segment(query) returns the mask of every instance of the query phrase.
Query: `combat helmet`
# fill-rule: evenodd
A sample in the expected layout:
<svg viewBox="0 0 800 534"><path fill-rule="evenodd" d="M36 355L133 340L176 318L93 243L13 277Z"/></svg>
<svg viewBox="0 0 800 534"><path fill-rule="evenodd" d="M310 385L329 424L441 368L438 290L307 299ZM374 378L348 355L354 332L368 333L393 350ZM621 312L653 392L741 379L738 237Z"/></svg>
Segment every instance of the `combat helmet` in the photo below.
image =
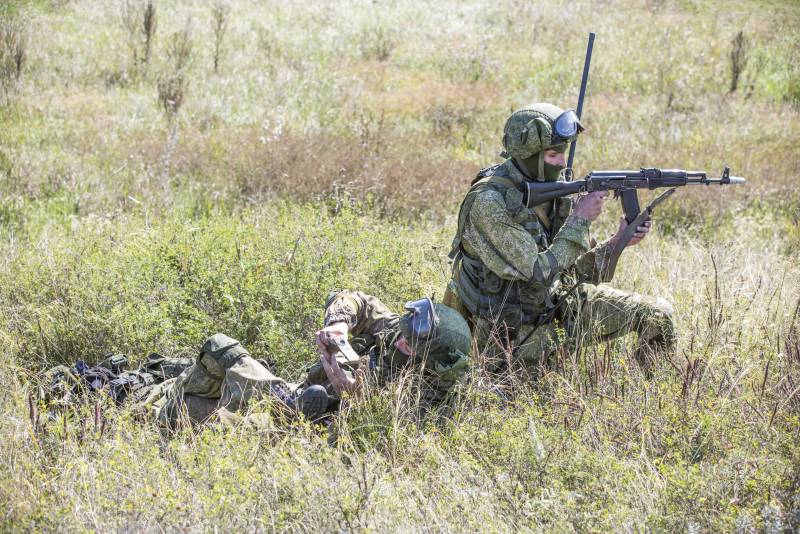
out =
<svg viewBox="0 0 800 534"><path fill-rule="evenodd" d="M566 151L568 144L574 140L584 129L574 111L570 109L566 111L552 104L546 103L534 103L517 110L507 119L504 129L503 142L504 151L500 156L511 157L519 161L524 160L530 160L537 155L538 178L543 179L547 176L543 154L545 150L552 149L562 152Z"/></svg>
<svg viewBox="0 0 800 534"><path fill-rule="evenodd" d="M468 324L457 311L443 304L438 303L434 304L429 297L406 303L405 308L406 312L401 316L399 327L401 332L414 350L418 353L424 352L435 356L458 355L462 357L467 357L471 349L471 334Z"/></svg>

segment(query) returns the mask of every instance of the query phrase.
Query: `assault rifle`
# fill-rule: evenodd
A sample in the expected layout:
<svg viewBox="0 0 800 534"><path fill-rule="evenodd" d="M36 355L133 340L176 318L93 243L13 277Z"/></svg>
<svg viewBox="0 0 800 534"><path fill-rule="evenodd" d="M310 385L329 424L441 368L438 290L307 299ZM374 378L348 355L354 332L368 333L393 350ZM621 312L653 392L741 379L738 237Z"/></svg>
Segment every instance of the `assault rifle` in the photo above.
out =
<svg viewBox="0 0 800 534"><path fill-rule="evenodd" d="M580 193L589 193L597 191L613 191L615 196L621 200L625 218L628 225L619 237L606 268L605 276L612 277L619 257L639 226L649 219L656 206L676 191L677 187L689 185L721 185L744 184L746 180L740 177L730 176L730 169L726 166L720 178L709 178L705 172L674 169L642 168L638 171L628 170L591 171L584 179L567 182L527 182L523 198L527 207L531 208L539 204L558 198ZM638 189L653 189L669 188L641 210L638 198Z"/></svg>
<svg viewBox="0 0 800 534"><path fill-rule="evenodd" d="M706 172L674 169L642 168L638 171L626 170L592 171L582 180L567 182L527 182L523 200L529 208L554 199L578 193L588 193L598 191L613 191L616 197L621 199L626 220L630 225L640 214L641 210L639 205L637 189L647 189L672 188L689 185L717 185L744 184L746 180L740 177L730 176L730 169L726 166L720 178L708 178Z"/></svg>

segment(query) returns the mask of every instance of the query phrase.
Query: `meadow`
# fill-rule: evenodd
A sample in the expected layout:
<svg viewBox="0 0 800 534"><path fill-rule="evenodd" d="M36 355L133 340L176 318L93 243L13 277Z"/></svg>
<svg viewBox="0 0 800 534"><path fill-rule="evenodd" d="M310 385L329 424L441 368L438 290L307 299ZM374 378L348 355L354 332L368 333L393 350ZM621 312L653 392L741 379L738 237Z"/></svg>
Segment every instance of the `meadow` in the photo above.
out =
<svg viewBox="0 0 800 534"><path fill-rule="evenodd" d="M272 0L5 0L0 7L0 435L0 531L200 531L663 532L792 532L800 527L800 198L795 183L800 170L800 10L795 2L678 0L496 1L345 0L286 3ZM459 203L478 170L499 160L503 123L512 109L535 100L575 107L588 31L598 33L575 172L648 166L705 170L717 177L725 164L749 180L745 187L681 189L658 211L651 236L622 255L613 286L663 297L674 303L679 349L646 379L632 360L632 339L562 352L550 371L534 383L507 376L505 401L493 393L494 379L481 368L481 347L475 347L473 371L449 413L422 413L405 381L351 403L328 428L302 423L258 431L245 427L186 429L171 437L104 401L78 407L72 416L50 421L36 415L37 374L53 365L123 352L135 363L151 352L193 356L207 335L224 331L289 380L298 380L315 357L312 335L322 322L324 298L334 288L355 288L378 296L395 310L417 295L442 296L450 273L447 258ZM620 207L610 199L592 234L602 239L616 228Z"/></svg>

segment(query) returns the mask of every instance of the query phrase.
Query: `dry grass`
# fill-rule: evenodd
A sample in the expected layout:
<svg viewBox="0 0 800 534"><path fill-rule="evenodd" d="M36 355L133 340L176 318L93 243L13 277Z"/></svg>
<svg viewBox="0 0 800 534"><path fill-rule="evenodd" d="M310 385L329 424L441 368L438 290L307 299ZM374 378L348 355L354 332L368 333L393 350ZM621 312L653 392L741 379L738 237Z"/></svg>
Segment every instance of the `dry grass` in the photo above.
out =
<svg viewBox="0 0 800 534"><path fill-rule="evenodd" d="M32 35L24 70L0 111L0 390L0 465L0 530L156 530L385 531L780 531L800 528L800 456L797 445L800 370L798 339L800 204L794 182L800 170L799 10L791 4L684 2L457 2L376 4L360 0L285 4L252 0L228 2L224 20L212 2L159 2L150 25L143 18L149 2L70 1L26 3ZM442 293L449 274L446 260L457 204L478 168L496 161L503 120L512 108L535 99L575 105L586 31L599 33L576 170L658 166L720 171L725 163L749 180L747 187L679 191L659 213L654 236L624 254L614 283L621 288L666 297L676 308L680 350L646 381L629 355L633 340L563 352L538 382L487 375L479 364L449 412L421 413L412 376L347 407L330 429L280 425L260 433L247 428L188 430L168 440L126 412L90 402L65 419L48 421L29 404L34 370L120 350L136 359L153 349L188 355L212 331L224 331L242 340L255 355L272 360L280 374L297 379L314 354L310 336L320 320L320 304L331 287L359 287L398 307L411 295ZM601 238L613 229L619 213L609 208L593 230ZM746 58L732 59L732 39L747 36ZM134 25L121 24L125 6L137 10ZM738 73L736 92L730 92L732 65ZM492 391L499 382L507 400Z"/></svg>

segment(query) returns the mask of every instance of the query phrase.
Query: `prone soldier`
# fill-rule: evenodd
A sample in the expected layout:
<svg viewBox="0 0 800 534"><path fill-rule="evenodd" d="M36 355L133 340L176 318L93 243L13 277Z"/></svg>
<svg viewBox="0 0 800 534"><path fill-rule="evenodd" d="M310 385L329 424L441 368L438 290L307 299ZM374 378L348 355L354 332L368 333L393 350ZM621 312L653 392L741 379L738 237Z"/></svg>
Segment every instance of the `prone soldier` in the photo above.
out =
<svg viewBox="0 0 800 534"><path fill-rule="evenodd" d="M356 393L371 377L380 386L408 369L418 369L424 383L423 394L431 403L444 400L468 369L468 357L471 347L471 336L467 323L455 310L426 298L407 303L403 314L392 313L378 298L359 292L343 291L331 296L327 301L324 327L315 334L321 361L310 367L303 383L292 384L275 375L262 363L254 359L238 341L222 334L214 334L203 345L195 363L181 375L167 393L151 405L161 427L175 428L181 420L198 423L218 418L226 421L238 421L250 400L269 395L285 409L314 420L335 409L343 395Z"/></svg>

